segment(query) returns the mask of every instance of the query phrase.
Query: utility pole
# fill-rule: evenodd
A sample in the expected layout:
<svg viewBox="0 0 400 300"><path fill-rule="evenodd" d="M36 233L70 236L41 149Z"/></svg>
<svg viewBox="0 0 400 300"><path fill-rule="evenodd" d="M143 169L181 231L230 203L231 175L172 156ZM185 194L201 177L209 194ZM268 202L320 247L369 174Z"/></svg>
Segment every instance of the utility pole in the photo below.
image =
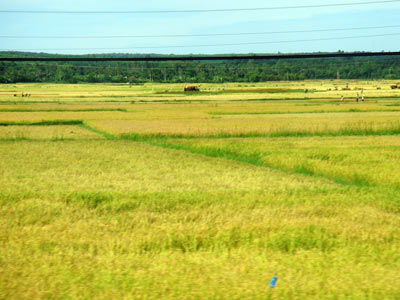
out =
<svg viewBox="0 0 400 300"><path fill-rule="evenodd" d="M337 71L337 80L340 80L340 71Z"/></svg>

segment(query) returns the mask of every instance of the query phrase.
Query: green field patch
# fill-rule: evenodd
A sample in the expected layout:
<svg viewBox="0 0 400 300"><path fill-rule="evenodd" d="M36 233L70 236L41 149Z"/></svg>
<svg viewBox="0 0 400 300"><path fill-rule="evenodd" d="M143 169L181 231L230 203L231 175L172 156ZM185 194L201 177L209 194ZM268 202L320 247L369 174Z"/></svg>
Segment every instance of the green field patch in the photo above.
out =
<svg viewBox="0 0 400 300"><path fill-rule="evenodd" d="M97 208L100 205L105 202L109 202L113 201L114 197L111 193L99 192L88 192L81 191L70 194L66 197L65 201L67 204L76 203L82 204L91 209Z"/></svg>
<svg viewBox="0 0 400 300"><path fill-rule="evenodd" d="M84 121L78 120L46 120L48 121L30 122L0 122L0 126L49 126L68 125L82 125Z"/></svg>
<svg viewBox="0 0 400 300"><path fill-rule="evenodd" d="M95 109L75 109L71 110L67 109L0 109L0 112L114 112L128 112L128 110L126 109L97 109L93 108ZM133 112L135 111L129 110L129 112Z"/></svg>
<svg viewBox="0 0 400 300"><path fill-rule="evenodd" d="M98 130L92 127L85 123L80 124L80 126L85 129L94 133L104 136L106 139L113 140L117 139L116 137L106 132Z"/></svg>

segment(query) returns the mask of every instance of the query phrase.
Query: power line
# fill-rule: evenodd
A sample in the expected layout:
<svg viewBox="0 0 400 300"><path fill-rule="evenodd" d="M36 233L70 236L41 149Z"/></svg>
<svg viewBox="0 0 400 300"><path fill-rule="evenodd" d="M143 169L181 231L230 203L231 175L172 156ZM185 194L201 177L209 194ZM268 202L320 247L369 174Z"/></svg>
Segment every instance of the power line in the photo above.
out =
<svg viewBox="0 0 400 300"><path fill-rule="evenodd" d="M341 40L359 38L383 37L388 36L395 36L400 35L400 33L393 33L389 34L380 34L370 35L350 36L344 37L324 38L312 39L290 40L278 41L256 42L233 43L225 44L213 44L191 45L157 46L147 46L127 47L123 47L119 48L115 47L111 48L61 48L43 49L45 48L37 49L4 49L0 51L74 51L97 50L123 50L146 49L156 49L179 48L186 48L209 47L216 47L235 46L254 45L277 44L287 43L308 42L324 41L337 40Z"/></svg>
<svg viewBox="0 0 400 300"><path fill-rule="evenodd" d="M0 38L21 39L103 39L126 38L162 38L185 37L199 37L222 36L233 36L256 35L281 34L298 33L328 32L341 31L363 30L378 29L396 28L400 27L400 25L389 25L387 26L361 27L344 28L322 29L306 30L284 31L255 32L231 33L224 33L202 34L191 34L157 35L123 35L119 36L115 35L105 36L6 36L0 36Z"/></svg>
<svg viewBox="0 0 400 300"><path fill-rule="evenodd" d="M63 10L65 11L49 10L0 10L0 13L13 13L36 14L154 14L177 13L200 13L223 12L235 12L250 11L273 10L298 9L309 8L337 7L344 6L366 5L373 4L380 4L400 2L400 0L384 0L382 1L373 1L359 2L339 3L326 4L312 5L286 6L269 7L247 8L232 8L210 9L199 9L177 10L155 10L133 11L71 11Z"/></svg>

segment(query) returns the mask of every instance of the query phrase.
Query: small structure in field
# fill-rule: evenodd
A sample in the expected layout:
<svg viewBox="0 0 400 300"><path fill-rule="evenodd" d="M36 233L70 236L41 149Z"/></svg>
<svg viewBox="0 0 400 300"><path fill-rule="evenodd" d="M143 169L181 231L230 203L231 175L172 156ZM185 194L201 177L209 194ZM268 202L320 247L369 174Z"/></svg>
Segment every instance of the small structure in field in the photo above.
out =
<svg viewBox="0 0 400 300"><path fill-rule="evenodd" d="M351 89L347 83L346 85L347 86L341 89L343 90L351 90Z"/></svg>
<svg viewBox="0 0 400 300"><path fill-rule="evenodd" d="M391 89L398 89L399 87L399 85L391 85Z"/></svg>
<svg viewBox="0 0 400 300"><path fill-rule="evenodd" d="M199 86L186 86L188 87L184 87L184 92L198 92L200 91Z"/></svg>

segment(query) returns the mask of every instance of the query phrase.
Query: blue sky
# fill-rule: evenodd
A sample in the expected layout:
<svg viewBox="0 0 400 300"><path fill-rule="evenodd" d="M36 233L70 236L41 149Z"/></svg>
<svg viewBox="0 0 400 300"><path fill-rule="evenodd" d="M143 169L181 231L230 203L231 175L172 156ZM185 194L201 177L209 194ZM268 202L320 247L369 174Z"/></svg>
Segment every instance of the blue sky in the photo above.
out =
<svg viewBox="0 0 400 300"><path fill-rule="evenodd" d="M281 53L327 51L400 51L400 45L400 2L392 3L337 7L297 9L207 13L141 14L114 15L110 14L77 15L65 14L0 14L0 36L16 36L53 35L57 36L154 35L228 33L285 31L384 26L399 25L393 28L313 33L294 33L248 36L188 37L111 39L20 39L0 38L0 50L22 50L37 49L43 52L75 54L96 53L114 53L118 52L129 53L195 54L242 53ZM245 1L209 0L195 1L171 0L167 1L153 0L139 1L117 0L112 1L96 0L33 0L0 0L0 10L66 10L81 11L85 10L106 11L169 10L237 8L309 5L356 2L364 0L328 0L323 2L314 0L291 0L271 1L251 0ZM335 40L274 43L284 41L320 39L361 36L376 35L375 37L354 38ZM238 43L259 43L261 44L202 47L200 45L233 44ZM46 49L72 49L88 49L86 50L56 50L52 51Z"/></svg>

